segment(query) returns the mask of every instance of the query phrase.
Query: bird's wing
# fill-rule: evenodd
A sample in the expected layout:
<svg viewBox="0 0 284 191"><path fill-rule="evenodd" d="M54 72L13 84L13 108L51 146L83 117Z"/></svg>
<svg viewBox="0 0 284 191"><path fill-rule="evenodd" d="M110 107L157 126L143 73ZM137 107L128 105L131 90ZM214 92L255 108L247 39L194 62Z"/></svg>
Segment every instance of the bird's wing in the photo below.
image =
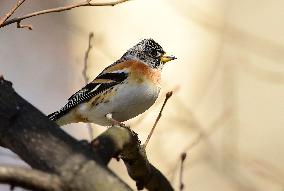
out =
<svg viewBox="0 0 284 191"><path fill-rule="evenodd" d="M100 93L105 91L114 86L121 83L128 77L128 73L127 70L116 70L112 71L108 70L104 70L103 72L98 75L95 79L80 90L78 91L69 98L67 104L62 108L60 110L49 115L47 116L52 120L56 120L58 119L67 113L72 109L78 105L80 104L88 101L95 96Z"/></svg>

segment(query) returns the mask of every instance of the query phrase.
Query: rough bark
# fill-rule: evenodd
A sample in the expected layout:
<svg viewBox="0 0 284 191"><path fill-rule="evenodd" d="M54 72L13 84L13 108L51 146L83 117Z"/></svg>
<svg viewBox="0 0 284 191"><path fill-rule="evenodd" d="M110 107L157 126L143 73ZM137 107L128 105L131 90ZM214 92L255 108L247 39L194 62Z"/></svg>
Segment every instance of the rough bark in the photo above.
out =
<svg viewBox="0 0 284 191"><path fill-rule="evenodd" d="M47 172L57 174L63 182L64 186L64 190L91 191L114 190L131 190L128 186L108 169L101 161L92 150L89 144L83 144L73 138L67 134L51 121L47 117L18 95L13 89L10 83L1 78L0 83L0 145L13 151L33 168Z"/></svg>

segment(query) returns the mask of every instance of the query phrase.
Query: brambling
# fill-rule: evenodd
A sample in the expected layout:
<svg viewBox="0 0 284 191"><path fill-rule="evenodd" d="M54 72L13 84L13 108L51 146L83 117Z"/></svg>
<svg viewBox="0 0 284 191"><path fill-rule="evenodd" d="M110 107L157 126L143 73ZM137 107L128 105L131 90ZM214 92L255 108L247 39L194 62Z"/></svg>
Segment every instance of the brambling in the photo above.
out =
<svg viewBox="0 0 284 191"><path fill-rule="evenodd" d="M119 125L124 125L123 122L136 116L142 113L151 107L156 100L160 91L161 70L166 62L176 59L176 57L165 55L165 52L161 46L152 39L145 39L140 42L131 48L118 60L103 70L95 79L69 98L67 103L64 107L48 116L51 120L56 122L60 126L71 123L82 122L93 123L104 126Z"/></svg>

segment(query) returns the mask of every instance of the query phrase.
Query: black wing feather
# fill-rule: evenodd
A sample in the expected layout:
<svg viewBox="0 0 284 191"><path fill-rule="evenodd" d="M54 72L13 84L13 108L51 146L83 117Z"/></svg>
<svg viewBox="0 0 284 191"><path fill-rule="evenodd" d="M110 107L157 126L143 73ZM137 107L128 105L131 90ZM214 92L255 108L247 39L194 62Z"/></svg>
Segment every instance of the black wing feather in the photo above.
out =
<svg viewBox="0 0 284 191"><path fill-rule="evenodd" d="M49 115L47 116L53 121L58 119L68 113L68 112L79 104L89 101L92 98L98 94L122 82L128 77L127 73L121 72L119 73L103 73L99 75L96 79L106 79L111 80L111 82L105 83L96 83L92 82L88 84L80 90L78 91L69 98L67 104L62 108L60 110Z"/></svg>

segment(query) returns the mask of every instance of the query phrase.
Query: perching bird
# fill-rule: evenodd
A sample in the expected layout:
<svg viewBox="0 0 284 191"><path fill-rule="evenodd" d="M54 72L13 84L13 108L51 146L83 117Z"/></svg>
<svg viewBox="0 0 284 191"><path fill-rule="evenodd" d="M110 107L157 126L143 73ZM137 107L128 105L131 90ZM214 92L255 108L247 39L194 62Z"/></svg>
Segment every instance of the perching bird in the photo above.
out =
<svg viewBox="0 0 284 191"><path fill-rule="evenodd" d="M121 123L142 113L151 107L157 99L160 89L161 70L166 62L176 59L174 56L166 56L164 51L161 46L152 39L145 39L140 42L131 48L118 60L111 65L105 68L95 79L69 98L67 103L64 107L48 116L51 120L56 122L60 126L71 123L82 122L93 123L104 126L108 126L117 124L124 125Z"/></svg>

